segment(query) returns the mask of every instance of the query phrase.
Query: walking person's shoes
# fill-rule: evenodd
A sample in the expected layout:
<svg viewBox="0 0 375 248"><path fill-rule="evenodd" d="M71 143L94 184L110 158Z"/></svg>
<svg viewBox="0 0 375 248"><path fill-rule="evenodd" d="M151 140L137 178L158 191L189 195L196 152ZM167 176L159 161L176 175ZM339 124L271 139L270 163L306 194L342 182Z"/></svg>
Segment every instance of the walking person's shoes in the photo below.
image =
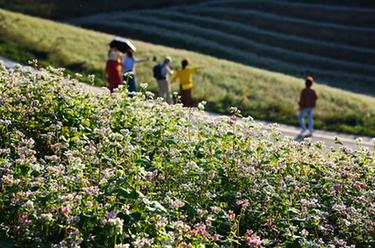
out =
<svg viewBox="0 0 375 248"><path fill-rule="evenodd" d="M313 133L314 132L310 131L304 136L307 137L313 137Z"/></svg>
<svg viewBox="0 0 375 248"><path fill-rule="evenodd" d="M302 142L300 141L304 141L302 140L306 137L304 136L305 130L303 130L297 135L299 136L295 137L295 141Z"/></svg>
<svg viewBox="0 0 375 248"><path fill-rule="evenodd" d="M301 130L300 134L297 136L302 137L306 136L305 135L305 131L307 130Z"/></svg>

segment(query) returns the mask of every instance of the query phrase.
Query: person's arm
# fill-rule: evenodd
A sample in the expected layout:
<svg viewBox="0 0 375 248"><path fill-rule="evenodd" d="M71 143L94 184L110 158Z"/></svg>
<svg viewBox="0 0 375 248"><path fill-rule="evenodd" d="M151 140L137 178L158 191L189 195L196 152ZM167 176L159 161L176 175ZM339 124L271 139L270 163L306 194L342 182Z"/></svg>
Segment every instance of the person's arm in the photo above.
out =
<svg viewBox="0 0 375 248"><path fill-rule="evenodd" d="M175 82L177 80L177 76L175 73L171 79L171 83Z"/></svg>
<svg viewBox="0 0 375 248"><path fill-rule="evenodd" d="M174 75L173 73L173 78L172 76L171 81L172 83L177 80L180 76L179 77L179 72L177 71Z"/></svg>
<svg viewBox="0 0 375 248"><path fill-rule="evenodd" d="M122 63L118 63L117 67L116 68L119 78L122 78L122 76L124 73L124 67Z"/></svg>
<svg viewBox="0 0 375 248"><path fill-rule="evenodd" d="M304 96L304 91L301 91L299 101L298 103L300 108L303 106L304 102L303 102L305 97Z"/></svg>
<svg viewBox="0 0 375 248"><path fill-rule="evenodd" d="M145 58L135 58L134 61L135 63L139 63L146 62L151 60L151 58L147 57L143 57Z"/></svg>
<svg viewBox="0 0 375 248"><path fill-rule="evenodd" d="M315 100L319 99L318 98L317 93L316 95L316 91L314 91Z"/></svg>
<svg viewBox="0 0 375 248"><path fill-rule="evenodd" d="M107 81L109 77L109 64L107 60L105 68L105 74Z"/></svg>
<svg viewBox="0 0 375 248"><path fill-rule="evenodd" d="M202 69L203 69L203 67L195 66L197 67L192 67L191 69L191 73L192 71L193 73L198 71Z"/></svg>
<svg viewBox="0 0 375 248"><path fill-rule="evenodd" d="M166 73L170 75L174 74L174 72L171 68L170 66L166 66L165 70L166 68Z"/></svg>

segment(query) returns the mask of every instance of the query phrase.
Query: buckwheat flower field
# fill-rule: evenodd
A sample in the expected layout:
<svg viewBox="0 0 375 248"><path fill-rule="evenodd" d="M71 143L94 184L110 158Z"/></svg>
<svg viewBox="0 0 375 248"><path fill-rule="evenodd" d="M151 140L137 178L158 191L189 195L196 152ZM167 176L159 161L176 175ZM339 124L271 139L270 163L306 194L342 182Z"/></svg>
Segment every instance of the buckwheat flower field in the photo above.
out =
<svg viewBox="0 0 375 248"><path fill-rule="evenodd" d="M373 149L363 148L355 151L345 147L327 148L322 143L298 142L283 138L276 130L266 131L252 120L233 117L212 119L199 109L183 109L180 105L170 106L154 98L150 92L139 93L135 98L128 98L124 89L112 95L107 92L95 94L83 89L78 82L64 80L62 70L48 68L37 72L11 71L1 67L0 75L0 234L11 238L17 247L280 247L370 247L374 245L375 227L375 158Z"/></svg>

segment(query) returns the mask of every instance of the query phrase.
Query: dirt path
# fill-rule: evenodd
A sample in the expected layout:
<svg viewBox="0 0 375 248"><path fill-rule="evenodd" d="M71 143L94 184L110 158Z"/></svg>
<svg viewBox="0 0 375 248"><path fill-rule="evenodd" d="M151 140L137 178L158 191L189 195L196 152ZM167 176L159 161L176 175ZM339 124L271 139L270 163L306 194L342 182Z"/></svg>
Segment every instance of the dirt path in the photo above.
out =
<svg viewBox="0 0 375 248"><path fill-rule="evenodd" d="M343 144L353 149L357 149L359 148L357 140L361 139L361 145L365 146L371 149L374 149L375 142L373 141L375 137L369 137L353 135L334 132L323 131L321 130L316 130L314 133L314 137L312 137L312 141L321 141L325 143L329 147L335 145L335 140L337 136ZM299 128L292 126L282 124L278 124L278 129L284 136L288 136L296 139L297 140L301 140L297 138L300 132ZM95 93L103 92L103 88L93 86L82 83L82 87ZM7 68L14 68L18 63L15 62L0 56L0 60L4 63ZM208 116L212 118L225 118L225 116L219 115L212 113L207 113ZM263 122L261 121L257 121L258 123L262 123L265 127L267 129L270 123Z"/></svg>

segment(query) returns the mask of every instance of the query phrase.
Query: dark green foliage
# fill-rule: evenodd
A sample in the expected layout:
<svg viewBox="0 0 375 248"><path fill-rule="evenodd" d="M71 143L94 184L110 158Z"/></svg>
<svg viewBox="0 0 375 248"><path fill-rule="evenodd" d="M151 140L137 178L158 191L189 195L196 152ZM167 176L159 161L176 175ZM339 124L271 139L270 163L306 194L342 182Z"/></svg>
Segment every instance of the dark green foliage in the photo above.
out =
<svg viewBox="0 0 375 248"><path fill-rule="evenodd" d="M196 2L200 2L197 0L160 0L146 1L128 0L124 1L102 0L0 0L0 8L3 8L28 14L57 19L64 19L70 17L74 17L109 11L124 10L139 8L149 8L160 7L177 4L187 4Z"/></svg>

